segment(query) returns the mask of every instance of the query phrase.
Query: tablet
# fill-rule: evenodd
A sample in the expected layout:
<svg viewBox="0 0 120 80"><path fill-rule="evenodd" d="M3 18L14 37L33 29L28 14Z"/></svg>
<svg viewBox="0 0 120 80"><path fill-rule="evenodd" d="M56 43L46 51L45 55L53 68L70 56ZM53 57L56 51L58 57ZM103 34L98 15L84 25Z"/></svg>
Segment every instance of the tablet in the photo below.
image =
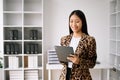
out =
<svg viewBox="0 0 120 80"><path fill-rule="evenodd" d="M75 54L74 53L73 47L63 46L55 46L55 50L58 57L58 60L61 62L68 62L70 61L66 58L71 54Z"/></svg>

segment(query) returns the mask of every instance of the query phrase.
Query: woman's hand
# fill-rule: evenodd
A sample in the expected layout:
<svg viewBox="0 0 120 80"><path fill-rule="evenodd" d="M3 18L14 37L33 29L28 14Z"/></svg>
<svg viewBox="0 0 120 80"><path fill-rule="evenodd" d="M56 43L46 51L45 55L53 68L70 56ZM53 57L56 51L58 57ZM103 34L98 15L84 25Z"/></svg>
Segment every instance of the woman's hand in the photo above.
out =
<svg viewBox="0 0 120 80"><path fill-rule="evenodd" d="M79 57L76 55L69 54L71 55L66 58L75 64L79 64Z"/></svg>

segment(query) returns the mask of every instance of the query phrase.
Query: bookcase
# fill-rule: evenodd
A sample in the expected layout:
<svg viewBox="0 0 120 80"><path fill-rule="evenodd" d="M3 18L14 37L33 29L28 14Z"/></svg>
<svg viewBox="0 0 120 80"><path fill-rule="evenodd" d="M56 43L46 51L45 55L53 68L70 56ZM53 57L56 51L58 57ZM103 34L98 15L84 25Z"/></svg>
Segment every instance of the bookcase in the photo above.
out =
<svg viewBox="0 0 120 80"><path fill-rule="evenodd" d="M113 65L116 70L112 71L114 70L111 70L110 75L110 80L120 80L120 0L110 0L110 61L111 65Z"/></svg>
<svg viewBox="0 0 120 80"><path fill-rule="evenodd" d="M3 48L4 68L4 80L44 80L43 61L43 35L43 0L3 0L3 42L4 50Z"/></svg>

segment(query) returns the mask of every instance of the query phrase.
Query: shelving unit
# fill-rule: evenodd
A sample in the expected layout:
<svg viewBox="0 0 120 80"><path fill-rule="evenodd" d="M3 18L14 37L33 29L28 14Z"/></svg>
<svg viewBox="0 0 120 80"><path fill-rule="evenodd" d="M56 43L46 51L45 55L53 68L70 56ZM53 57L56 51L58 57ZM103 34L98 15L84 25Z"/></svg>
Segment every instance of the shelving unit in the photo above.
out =
<svg viewBox="0 0 120 80"><path fill-rule="evenodd" d="M3 39L4 47L3 51L4 53L4 80L34 80L44 80L43 58L43 19L43 0L3 0L3 33L4 41Z"/></svg>
<svg viewBox="0 0 120 80"><path fill-rule="evenodd" d="M116 70L114 71L111 70L110 75L110 80L120 80L120 0L110 0L110 59L111 65L113 65Z"/></svg>

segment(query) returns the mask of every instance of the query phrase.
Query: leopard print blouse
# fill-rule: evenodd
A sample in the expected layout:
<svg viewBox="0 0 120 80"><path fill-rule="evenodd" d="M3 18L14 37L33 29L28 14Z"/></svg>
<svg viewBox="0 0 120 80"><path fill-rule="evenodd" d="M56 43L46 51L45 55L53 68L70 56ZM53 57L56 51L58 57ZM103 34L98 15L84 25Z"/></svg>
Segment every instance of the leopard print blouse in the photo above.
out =
<svg viewBox="0 0 120 80"><path fill-rule="evenodd" d="M83 34L81 38L81 40L80 40L75 52L76 55L79 56L79 64L73 64L72 67L71 71L70 80L92 80L92 78L89 71L89 68L93 68L95 65L97 57L96 50L96 43L95 38L85 34ZM61 46L69 46L71 39L73 34L71 34L66 36L65 36L61 38ZM67 64L63 63L62 63L64 66L61 73L59 80L66 80Z"/></svg>

